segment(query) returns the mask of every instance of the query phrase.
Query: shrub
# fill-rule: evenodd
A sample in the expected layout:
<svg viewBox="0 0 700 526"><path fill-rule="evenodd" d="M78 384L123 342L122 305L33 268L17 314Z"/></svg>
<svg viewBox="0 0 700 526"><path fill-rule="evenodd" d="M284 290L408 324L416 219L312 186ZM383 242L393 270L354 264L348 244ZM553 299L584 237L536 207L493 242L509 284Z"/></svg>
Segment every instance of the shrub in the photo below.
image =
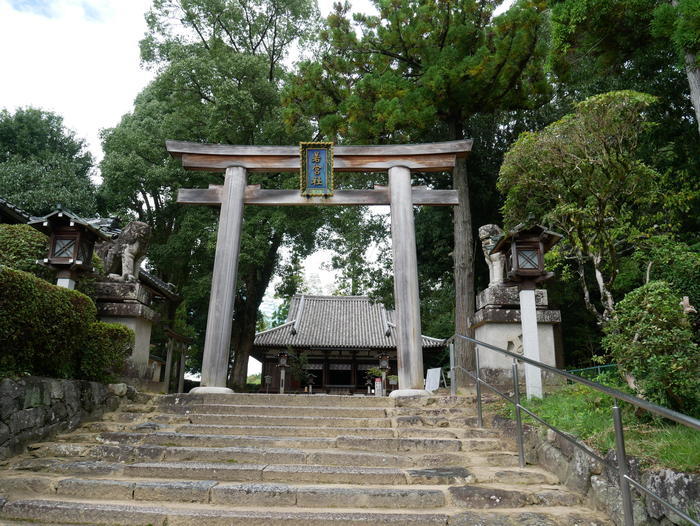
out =
<svg viewBox="0 0 700 526"><path fill-rule="evenodd" d="M96 379L108 373L108 369L119 366L119 357L124 355L126 343L126 332L130 343L132 337L129 329L114 326L96 321L96 306L89 298L80 292L55 286L27 272L19 271L0 265L0 374L31 374L51 377Z"/></svg>
<svg viewBox="0 0 700 526"><path fill-rule="evenodd" d="M114 375L121 372L133 346L134 335L133 331L123 325L100 322L94 322L89 325L87 333L87 340L82 350L80 358L80 375L81 379L103 382L113 381Z"/></svg>
<svg viewBox="0 0 700 526"><path fill-rule="evenodd" d="M633 377L637 394L657 404L694 415L700 413L699 395L700 349L693 339L693 333L687 316L679 305L680 297L674 293L668 283L660 281L653 281L628 293L616 306L614 316L604 329L603 346L620 366L621 371Z"/></svg>
<svg viewBox="0 0 700 526"><path fill-rule="evenodd" d="M54 270L35 263L44 258L48 255L48 237L42 233L28 225L22 224L11 225L7 224L0 224L0 265L5 265L13 269L28 272L47 280L52 281L54 276Z"/></svg>

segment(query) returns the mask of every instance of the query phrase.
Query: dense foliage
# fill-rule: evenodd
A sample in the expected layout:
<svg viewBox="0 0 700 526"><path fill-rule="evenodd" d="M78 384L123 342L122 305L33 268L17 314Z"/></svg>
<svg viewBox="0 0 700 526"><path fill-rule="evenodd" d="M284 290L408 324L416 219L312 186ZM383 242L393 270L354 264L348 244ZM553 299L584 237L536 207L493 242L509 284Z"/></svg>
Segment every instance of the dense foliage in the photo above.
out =
<svg viewBox="0 0 700 526"><path fill-rule="evenodd" d="M123 368L126 360L129 356L133 347L134 339L133 331L120 324L93 322L88 327L86 338L80 353L80 360L79 377L83 379L104 382L112 380L114 374L120 372Z"/></svg>
<svg viewBox="0 0 700 526"><path fill-rule="evenodd" d="M604 348L610 353L612 358L629 377L629 381L639 396L658 404L700 417L700 346L696 343L690 322L680 305L680 298L666 282L652 281L628 293L616 306L615 315L605 327Z"/></svg>
<svg viewBox="0 0 700 526"><path fill-rule="evenodd" d="M61 378L81 378L107 381L111 373L120 371L126 358L133 335L132 331L124 327L105 324L96 320L96 308L93 302L82 293L53 285L29 273L13 270L0 264L0 374L29 374Z"/></svg>
<svg viewBox="0 0 700 526"><path fill-rule="evenodd" d="M76 138L74 133L64 127L62 117L54 113L32 108L20 108L12 114L5 110L0 111L0 196L34 215L46 215L59 203L81 215L94 215L97 210L95 188L90 178L93 168L93 160L83 140Z"/></svg>
<svg viewBox="0 0 700 526"><path fill-rule="evenodd" d="M48 239L46 235L27 225L20 225L0 224L0 265L4 265L16 270L28 272L48 280L52 278L54 273L51 269L38 264L37 260L43 259L48 253Z"/></svg>
<svg viewBox="0 0 700 526"><path fill-rule="evenodd" d="M641 135L645 128L644 109L654 101L653 97L638 92L624 91L606 93L588 98L575 106L576 111L538 131L522 133L507 153L500 171L498 187L506 196L503 212L506 225L509 229L519 223L535 220L548 225L565 235L562 256L574 260L587 308L603 323L611 317L615 303L611 289L619 272L620 249L630 237L654 224L654 205L658 204L659 174L639 159L637 150ZM591 266L599 294L599 304L591 298L586 273Z"/></svg>

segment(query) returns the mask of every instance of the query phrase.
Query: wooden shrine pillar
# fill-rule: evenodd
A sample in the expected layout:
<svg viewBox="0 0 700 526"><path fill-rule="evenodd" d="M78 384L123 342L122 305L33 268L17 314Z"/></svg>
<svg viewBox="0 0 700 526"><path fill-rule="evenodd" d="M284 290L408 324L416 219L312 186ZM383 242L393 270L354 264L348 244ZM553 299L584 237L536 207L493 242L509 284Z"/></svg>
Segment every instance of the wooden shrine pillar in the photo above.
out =
<svg viewBox="0 0 700 526"><path fill-rule="evenodd" d="M394 292L396 315L396 330L399 389L391 393L392 397L416 394L424 394L420 309L417 266L417 259L410 169L402 166L394 166L389 169L389 181L392 245L394 272Z"/></svg>
<svg viewBox="0 0 700 526"><path fill-rule="evenodd" d="M240 248L245 190L247 185L247 177L246 168L239 166L234 166L226 169L223 188L212 281L202 366L201 387L193 389L192 392L233 393L226 387L229 365L230 345L233 317L233 311L236 287L238 261Z"/></svg>

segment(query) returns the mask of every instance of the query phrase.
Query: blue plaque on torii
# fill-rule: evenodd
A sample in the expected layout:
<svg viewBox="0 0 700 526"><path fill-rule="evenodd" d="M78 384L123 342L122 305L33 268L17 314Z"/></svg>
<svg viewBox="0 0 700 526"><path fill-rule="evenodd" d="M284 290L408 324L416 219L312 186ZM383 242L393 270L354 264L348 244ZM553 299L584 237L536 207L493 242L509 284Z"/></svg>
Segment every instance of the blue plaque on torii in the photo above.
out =
<svg viewBox="0 0 700 526"><path fill-rule="evenodd" d="M333 142L300 142L301 188L302 195L307 197L316 196L322 196L327 197L333 195Z"/></svg>

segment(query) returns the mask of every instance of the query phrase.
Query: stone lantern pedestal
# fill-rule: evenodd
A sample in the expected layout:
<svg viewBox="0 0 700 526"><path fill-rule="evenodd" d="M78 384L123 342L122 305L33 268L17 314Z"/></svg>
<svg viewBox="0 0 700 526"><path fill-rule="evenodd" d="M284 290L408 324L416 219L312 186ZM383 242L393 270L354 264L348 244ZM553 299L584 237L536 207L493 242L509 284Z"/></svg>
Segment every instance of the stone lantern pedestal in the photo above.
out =
<svg viewBox="0 0 700 526"><path fill-rule="evenodd" d="M121 324L133 330L135 334L134 350L129 360L131 371L139 378L146 378L149 363L151 332L153 324L158 321L160 315L150 308L152 300L152 295L148 288L138 282L111 282L99 282L95 284L99 319L104 322Z"/></svg>
<svg viewBox="0 0 700 526"><path fill-rule="evenodd" d="M477 311L469 320L470 326L474 331L474 338L517 354L523 354L521 317L518 290L513 287L491 286L477 295ZM561 321L561 311L548 308L547 290L537 289L535 293L538 338L540 350L540 361L553 367L557 366L555 330ZM479 354L481 374L486 381L505 387L512 384L512 359L504 354L486 349L481 349ZM544 374L545 384L557 380Z"/></svg>

